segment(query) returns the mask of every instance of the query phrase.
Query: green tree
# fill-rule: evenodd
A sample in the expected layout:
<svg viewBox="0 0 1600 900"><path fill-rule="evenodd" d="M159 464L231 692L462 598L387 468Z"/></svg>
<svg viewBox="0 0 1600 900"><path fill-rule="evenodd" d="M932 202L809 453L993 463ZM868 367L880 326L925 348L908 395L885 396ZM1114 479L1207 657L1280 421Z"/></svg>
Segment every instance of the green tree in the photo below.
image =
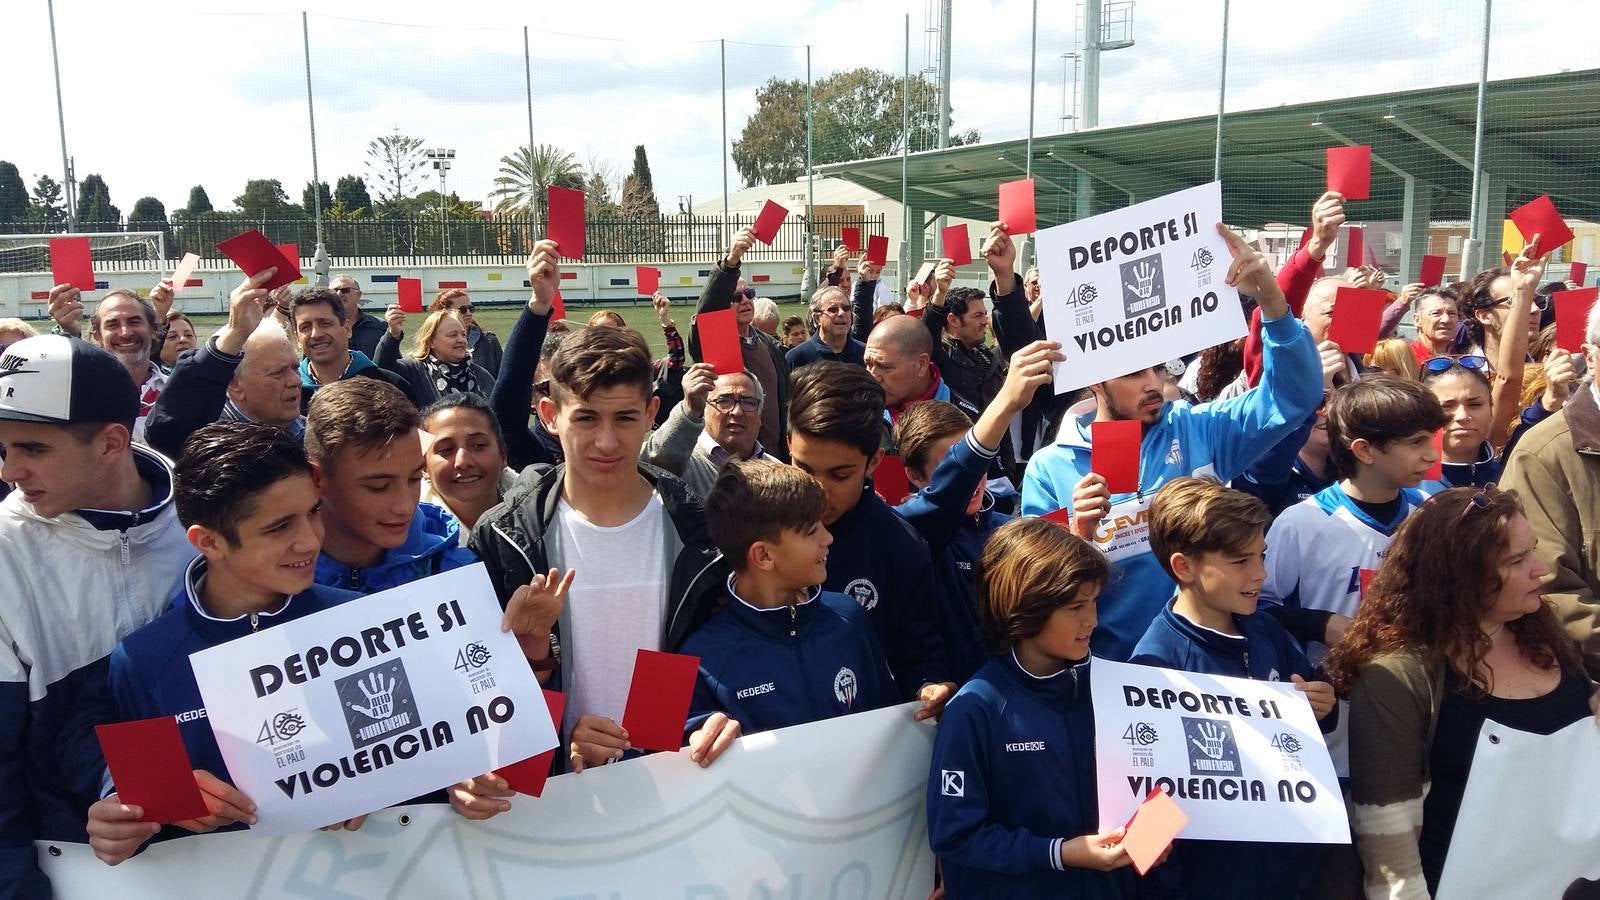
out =
<svg viewBox="0 0 1600 900"><path fill-rule="evenodd" d="M245 220L255 221L286 218L291 216L291 207L281 183L278 179L254 179L247 182L243 193L233 200Z"/></svg>
<svg viewBox="0 0 1600 900"><path fill-rule="evenodd" d="M353 217L369 214L373 208L373 203L364 180L358 176L346 175L339 178L334 189L334 198L343 208L344 213L348 216Z"/></svg>
<svg viewBox="0 0 1600 900"><path fill-rule="evenodd" d="M546 195L549 187L556 186L578 189L586 189L584 173L572 153L548 144L541 144L536 147L522 146L515 153L501 158L499 171L489 196L495 200L495 212L520 212L529 213L541 220L545 217Z"/></svg>
<svg viewBox="0 0 1600 900"><path fill-rule="evenodd" d="M30 200L28 221L30 229L48 232L62 231L66 228L68 221L61 185L47 175L41 175L36 183Z"/></svg>
<svg viewBox="0 0 1600 900"><path fill-rule="evenodd" d="M190 216L195 216L213 211L213 206L203 186L196 185L191 188L185 210Z"/></svg>
<svg viewBox="0 0 1600 900"><path fill-rule="evenodd" d="M903 142L901 97L905 86L901 77L875 69L860 68L833 73L813 85L813 165L899 154ZM774 78L757 91L757 108L745 124L731 154L746 186L794 181L805 175L806 126L804 82ZM920 74L910 82L910 148L916 150L932 148L938 141L937 86ZM981 136L974 129L952 135L952 146L977 142Z"/></svg>
<svg viewBox="0 0 1600 900"><path fill-rule="evenodd" d="M110 202L109 188L100 174L89 174L79 183L76 206L79 228L85 231L114 231L120 226L121 218L120 210Z"/></svg>
<svg viewBox="0 0 1600 900"><path fill-rule="evenodd" d="M413 175L424 163L422 151L423 139L404 135L396 129L392 132L369 141L367 167L377 188L379 203L385 206L412 196L415 190Z"/></svg>
<svg viewBox="0 0 1600 900"><path fill-rule="evenodd" d="M146 196L136 201L128 217L128 225L131 230L143 230L147 231L164 230L168 225L166 211L160 200L152 196Z"/></svg>
<svg viewBox="0 0 1600 900"><path fill-rule="evenodd" d="M0 160L0 227L18 225L26 222L29 209L29 195L25 184L17 167L11 162Z"/></svg>
<svg viewBox="0 0 1600 900"><path fill-rule="evenodd" d="M315 196L313 192L314 183L308 182L303 190L302 201L302 207L305 212L312 213L319 208L314 201L320 200L320 209L326 212L333 204L333 197L329 185L325 182L318 182L314 185L317 189Z"/></svg>
<svg viewBox="0 0 1600 900"><path fill-rule="evenodd" d="M649 216L658 216L660 211L659 203L653 189L653 181L645 147L637 144L634 153L633 170L624 182L622 201L623 214L630 217Z"/></svg>

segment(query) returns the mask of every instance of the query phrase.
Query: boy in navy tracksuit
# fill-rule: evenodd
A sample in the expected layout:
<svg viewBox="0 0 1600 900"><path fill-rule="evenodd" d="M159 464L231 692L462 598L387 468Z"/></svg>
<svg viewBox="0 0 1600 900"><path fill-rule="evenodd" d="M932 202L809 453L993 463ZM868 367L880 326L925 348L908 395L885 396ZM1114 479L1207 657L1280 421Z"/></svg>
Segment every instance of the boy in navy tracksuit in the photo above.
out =
<svg viewBox="0 0 1600 900"><path fill-rule="evenodd" d="M926 541L867 485L867 479L882 459L884 391L861 366L819 361L794 373L790 397L790 456L794 465L820 482L827 498L821 521L833 536L823 589L845 594L866 609L884 648L901 698L924 701L919 718L936 714L955 689L946 666L938 623L939 609L938 588Z"/></svg>
<svg viewBox="0 0 1600 900"><path fill-rule="evenodd" d="M1179 478L1168 483L1153 497L1149 540L1159 562L1178 585L1177 596L1152 623L1136 647L1131 662L1214 675L1292 682L1304 693L1325 730L1332 728L1338 713L1332 686L1314 675L1311 664L1280 623L1257 609L1257 599L1266 576L1264 530L1271 516L1260 499L1204 478ZM1178 840L1170 864L1151 874L1144 891L1147 897L1231 900L1297 898L1318 872L1319 848L1314 845Z"/></svg>
<svg viewBox="0 0 1600 900"><path fill-rule="evenodd" d="M825 576L831 536L821 522L826 500L820 485L801 471L774 461L753 460L725 465L706 503L707 529L732 568L725 605L686 640L683 652L701 658L688 727L693 759L707 765L737 734L775 729L892 705L899 699L888 665L866 612L850 598L817 587Z"/></svg>
<svg viewBox="0 0 1600 900"><path fill-rule="evenodd" d="M1000 653L979 669L945 708L935 740L927 796L930 844L941 863L947 898L1074 898L1078 900L1133 900L1138 886L1118 830L1097 834L1097 803L1089 641L1097 620L1095 600L1109 576L1109 565L1098 550L1051 521L1025 517L1000 526L985 549L979 593L991 646Z"/></svg>
<svg viewBox="0 0 1600 900"><path fill-rule="evenodd" d="M1001 389L973 424L958 406L933 399L913 404L897 419L895 437L911 485L918 491L895 508L927 541L934 563L940 608L938 616L948 674L958 684L965 682L988 658L982 639L976 593L982 550L993 532L1012 517L994 510L994 500L985 489L987 475L1013 419L1028 407L1037 388L1052 377L1051 364L1062 358L1056 343L1034 342L1016 353Z"/></svg>

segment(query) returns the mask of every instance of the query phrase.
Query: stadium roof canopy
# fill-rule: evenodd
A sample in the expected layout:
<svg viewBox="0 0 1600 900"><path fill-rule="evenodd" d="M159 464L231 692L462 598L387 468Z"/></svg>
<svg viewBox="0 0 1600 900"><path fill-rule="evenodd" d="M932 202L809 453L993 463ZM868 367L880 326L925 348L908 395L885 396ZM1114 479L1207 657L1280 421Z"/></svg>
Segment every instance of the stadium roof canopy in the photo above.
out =
<svg viewBox="0 0 1600 900"><path fill-rule="evenodd" d="M1310 204L1324 190L1325 147L1342 144L1371 144L1374 153L1371 200L1352 203L1351 218L1367 221L1402 220L1407 173L1431 191L1431 220L1469 219L1477 85L1469 84L1226 113L1222 173L1226 221L1241 227L1308 220ZM1483 165L1492 182L1504 186L1506 209L1546 192L1567 218L1600 219L1600 68L1489 83ZM1040 227L1074 219L1079 174L1093 178L1093 212L1101 212L1212 180L1216 133L1214 115L1042 136L1033 140L1033 163ZM1027 150L1025 139L914 153L907 164L908 206L935 214L990 220L997 216L997 183L1022 177ZM819 166L818 173L848 179L892 198L900 195L901 158L897 156Z"/></svg>

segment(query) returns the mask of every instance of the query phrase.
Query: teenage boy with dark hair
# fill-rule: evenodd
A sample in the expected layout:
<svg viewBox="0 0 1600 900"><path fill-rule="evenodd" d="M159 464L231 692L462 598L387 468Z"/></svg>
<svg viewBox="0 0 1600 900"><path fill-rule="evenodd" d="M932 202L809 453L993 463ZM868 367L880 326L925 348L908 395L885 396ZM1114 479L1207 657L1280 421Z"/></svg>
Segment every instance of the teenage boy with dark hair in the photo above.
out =
<svg viewBox="0 0 1600 900"><path fill-rule="evenodd" d="M731 568L724 607L686 641L683 652L700 657L700 667L687 731L693 760L706 766L739 735L775 729L893 705L899 696L880 644L865 611L849 597L818 587L825 580L831 535L821 522L827 498L819 484L805 473L775 461L753 460L726 464L706 502L707 529Z"/></svg>
<svg viewBox="0 0 1600 900"><path fill-rule="evenodd" d="M1135 648L1131 662L1205 674L1291 682L1304 693L1325 729L1332 729L1338 715L1332 686L1320 677L1283 627L1256 607L1265 572L1267 509L1259 499L1211 480L1191 477L1170 481L1152 500L1150 535L1153 554L1178 586L1177 595L1162 611ZM1176 843L1171 861L1151 876L1177 896L1223 900L1269 900L1299 896L1317 872L1315 847L1291 844L1182 840Z"/></svg>
<svg viewBox="0 0 1600 900"><path fill-rule="evenodd" d="M867 480L882 460L884 391L863 367L848 363L823 361L808 365L794 373L791 395L789 450L793 464L819 481L828 497L822 521L836 539L830 552L824 589L846 594L869 611L903 699L920 699L925 703L917 718L936 715L955 688L948 673L938 626L938 591L927 543L874 492Z"/></svg>
<svg viewBox="0 0 1600 900"><path fill-rule="evenodd" d="M314 466L329 528L316 567L316 583L364 593L378 592L475 562L475 554L459 545L458 523L445 509L419 501L424 470L419 414L397 388L374 378L345 379L317 391L308 410L305 450Z"/></svg>
<svg viewBox="0 0 1600 900"><path fill-rule="evenodd" d="M51 887L36 863L35 839L84 841L84 810L99 794L104 764L88 711L107 706L107 658L121 639L159 614L173 593L192 554L171 502L171 463L130 439L140 408L139 394L126 368L108 352L75 338L42 334L10 345L0 357L0 479L16 487L0 505L0 571L6 574L0 593L0 772L0 898L49 896Z"/></svg>
<svg viewBox="0 0 1600 900"><path fill-rule="evenodd" d="M1266 578L1260 593L1260 604L1305 645L1313 662L1320 662L1328 647L1340 641L1362 599L1362 570L1376 570L1397 528L1426 499L1416 489L1439 456L1432 437L1448 420L1431 391L1416 381L1378 374L1336 389L1327 402L1328 437L1332 462L1342 479L1315 495L1288 508L1276 519L1267 535ZM1347 729L1343 723L1328 739L1337 773L1347 775Z"/></svg>
<svg viewBox="0 0 1600 900"><path fill-rule="evenodd" d="M312 286L300 289L295 293L290 310L292 325L304 357L300 365L302 384L303 404L308 406L315 391L321 386L358 376L383 381L397 388L416 407L417 401L405 379L379 367L365 353L350 348L351 333L345 303L330 289Z"/></svg>
<svg viewBox="0 0 1600 900"><path fill-rule="evenodd" d="M620 724L637 649L674 651L721 604L727 570L707 536L702 506L676 478L637 460L656 411L650 353L641 335L626 329L590 328L564 337L552 361L549 394L539 400L538 413L546 429L561 441L564 463L526 468L500 504L482 516L469 543L483 558L503 605L530 614L537 632L521 642L541 680L569 694L562 732L569 746L568 762L574 770L620 758L631 746ZM536 244L530 265L530 316L546 315L560 281L556 243L544 239ZM565 603L549 586L571 580Z"/></svg>

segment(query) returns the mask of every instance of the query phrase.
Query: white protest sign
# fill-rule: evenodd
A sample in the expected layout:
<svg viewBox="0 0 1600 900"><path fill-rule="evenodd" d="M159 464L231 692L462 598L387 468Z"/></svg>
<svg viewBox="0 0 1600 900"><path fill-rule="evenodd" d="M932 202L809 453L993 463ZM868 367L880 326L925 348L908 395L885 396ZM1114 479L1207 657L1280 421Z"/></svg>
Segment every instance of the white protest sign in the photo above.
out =
<svg viewBox="0 0 1600 900"><path fill-rule="evenodd" d="M1190 839L1300 843L1350 843L1349 826L1341 791L1312 710L1301 692L1288 683L1216 676L1094 659L1091 679L1096 728L1096 758L1100 824L1102 831L1123 825L1153 788L1164 787L1190 819L1181 837Z"/></svg>
<svg viewBox="0 0 1600 900"><path fill-rule="evenodd" d="M514 636L501 631L502 613L484 567L479 563L378 593L192 654L191 663L220 751L236 786L258 805L257 834L278 835L312 829L371 812L550 750L558 743L543 696Z"/></svg>
<svg viewBox="0 0 1600 900"><path fill-rule="evenodd" d="M486 821L468 821L443 804L385 810L372 816L358 832L305 832L269 840L248 831L191 836L148 845L144 852L113 869L101 863L84 843L37 842L37 858L59 900L171 896L180 884L225 897L417 898L698 898L702 900L874 898L924 900L932 888L934 864L926 832L926 789L935 724L912 719L918 704L907 704L744 737L706 770L681 753L662 753L549 779L542 797L514 797L511 810Z"/></svg>
<svg viewBox="0 0 1600 900"><path fill-rule="evenodd" d="M1501 900L1546 900L1564 897L1593 897L1600 894L1600 817L1595 810L1595 798L1600 796L1600 727L1588 716L1548 736L1525 732L1488 720L1482 726L1438 887L1438 898L1491 897Z"/></svg>
<svg viewBox="0 0 1600 900"><path fill-rule="evenodd" d="M1238 338L1248 329L1235 290L1224 282L1232 258L1225 239L1215 230L1221 219L1221 184L1214 182L1037 232L1037 249L1048 338L1061 344L1066 360L1055 367L1055 389L1058 393L1100 382Z"/></svg>

